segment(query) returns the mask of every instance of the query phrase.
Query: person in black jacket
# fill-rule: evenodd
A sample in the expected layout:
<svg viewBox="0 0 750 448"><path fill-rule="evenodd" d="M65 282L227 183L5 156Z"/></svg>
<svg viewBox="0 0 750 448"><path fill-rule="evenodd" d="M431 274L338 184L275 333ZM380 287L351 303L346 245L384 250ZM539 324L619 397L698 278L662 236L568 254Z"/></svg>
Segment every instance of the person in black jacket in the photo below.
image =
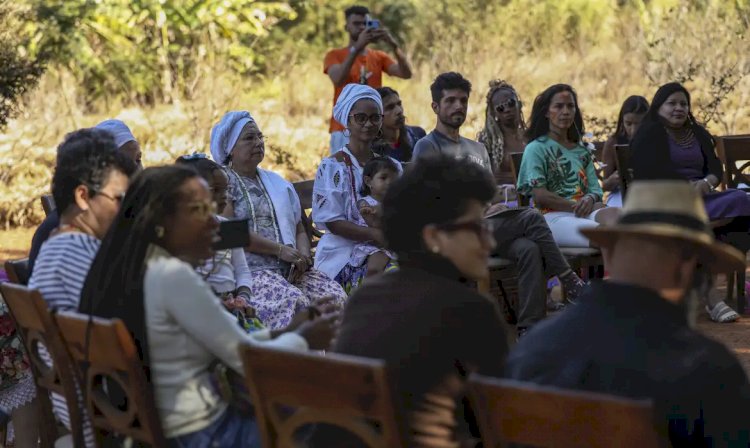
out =
<svg viewBox="0 0 750 448"><path fill-rule="evenodd" d="M476 371L489 375L501 376L508 347L506 329L497 304L469 287L466 280L477 280L487 275L487 259L494 244L492 233L483 217L486 204L493 198L495 188L490 171L466 159L456 159L448 154L422 157L392 184L383 202L382 225L388 247L398 254L400 269L366 281L352 295L347 304L333 351L357 356L384 359L393 372L398 415L405 418L405 446L436 447L471 446L476 435L472 414L465 405L465 382L469 373ZM360 445L322 429L313 438L312 446L349 448Z"/></svg>
<svg viewBox="0 0 750 448"><path fill-rule="evenodd" d="M697 265L713 272L727 272L745 267L744 255L728 245L714 241L700 197L683 180L634 181L618 224L580 230L603 250L609 281L597 283L578 305L536 326L521 340L508 357L505 375L513 379L577 390L592 391L639 399L652 399L654 404L655 428L676 447L747 447L750 440L750 385L746 374L736 357L724 346L693 329L689 317L696 291L706 282Z"/></svg>
<svg viewBox="0 0 750 448"><path fill-rule="evenodd" d="M679 83L673 82L664 85L658 89L642 124L631 143L631 163L634 179L681 179L687 181L702 195L706 211L718 238L744 251L750 250L750 238L747 233L750 228L750 199L745 192L733 189L716 190L723 175L722 165L715 152L715 143L713 137L692 115L689 92ZM722 323L736 321L740 316L722 301L708 304L707 310L713 320Z"/></svg>

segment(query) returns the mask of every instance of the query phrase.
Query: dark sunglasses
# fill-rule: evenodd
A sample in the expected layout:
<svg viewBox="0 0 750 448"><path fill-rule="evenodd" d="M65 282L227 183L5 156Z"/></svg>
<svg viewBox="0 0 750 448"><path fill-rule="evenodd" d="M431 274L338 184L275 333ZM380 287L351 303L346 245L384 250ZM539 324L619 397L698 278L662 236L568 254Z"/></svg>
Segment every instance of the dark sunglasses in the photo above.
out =
<svg viewBox="0 0 750 448"><path fill-rule="evenodd" d="M372 124L376 126L381 124L383 120L383 114L375 114L369 115L362 113L357 114L349 115L349 118L353 120L357 125L362 126L366 125L368 119Z"/></svg>
<svg viewBox="0 0 750 448"><path fill-rule="evenodd" d="M436 226L438 229L450 232L465 230L473 232L480 238L486 238L492 235L493 227L492 223L487 220L483 220L479 221L457 222L440 224Z"/></svg>
<svg viewBox="0 0 750 448"><path fill-rule="evenodd" d="M511 98L509 99L503 103L495 107L495 109L498 113L502 113L510 109L514 109L522 103L514 98Z"/></svg>

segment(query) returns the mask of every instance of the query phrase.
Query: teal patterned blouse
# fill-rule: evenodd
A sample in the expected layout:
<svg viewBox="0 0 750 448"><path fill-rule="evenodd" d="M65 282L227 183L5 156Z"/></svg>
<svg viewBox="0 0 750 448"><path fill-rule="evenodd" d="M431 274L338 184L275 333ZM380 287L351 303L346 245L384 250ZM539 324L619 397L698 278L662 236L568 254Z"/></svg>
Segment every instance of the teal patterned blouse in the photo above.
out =
<svg viewBox="0 0 750 448"><path fill-rule="evenodd" d="M543 188L566 199L577 201L586 194L594 194L599 202L602 198L603 192L598 179L590 151L580 144L569 150L549 137L543 136L529 143L525 148L519 172L517 189L522 195L531 196L534 188Z"/></svg>

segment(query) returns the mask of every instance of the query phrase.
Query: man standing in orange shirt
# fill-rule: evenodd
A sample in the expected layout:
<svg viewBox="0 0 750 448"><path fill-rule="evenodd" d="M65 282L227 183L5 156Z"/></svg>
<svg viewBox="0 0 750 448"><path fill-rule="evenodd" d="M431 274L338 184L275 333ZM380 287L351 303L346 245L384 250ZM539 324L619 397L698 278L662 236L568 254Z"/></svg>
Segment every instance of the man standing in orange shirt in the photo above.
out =
<svg viewBox="0 0 750 448"><path fill-rule="evenodd" d="M328 74L334 85L334 93L333 102L334 106L345 85L352 83L366 84L374 88L382 87L382 73L386 71L387 75L408 79L412 76L411 66L402 50L387 29L381 28L379 22L372 20L368 27L369 9L363 6L352 6L345 10L346 28L350 38L348 47L330 50L326 55L324 61L324 73ZM331 153L337 152L348 143L348 139L344 133L345 126L331 118L329 130L331 134L330 145ZM368 44L381 41L392 47L396 60L383 51L367 49Z"/></svg>

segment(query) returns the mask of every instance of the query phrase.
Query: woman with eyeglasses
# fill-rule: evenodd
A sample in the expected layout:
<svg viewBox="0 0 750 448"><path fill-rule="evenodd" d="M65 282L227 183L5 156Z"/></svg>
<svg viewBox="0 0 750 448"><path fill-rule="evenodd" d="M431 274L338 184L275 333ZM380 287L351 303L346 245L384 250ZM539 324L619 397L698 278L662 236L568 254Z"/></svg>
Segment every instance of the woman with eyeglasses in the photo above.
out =
<svg viewBox="0 0 750 448"><path fill-rule="evenodd" d="M495 244L488 220L483 219L486 205L494 196L495 188L491 173L472 161L442 154L422 156L392 184L383 201L382 227L390 250L397 254L401 270L368 280L353 293L347 305L333 351L339 353L385 360L393 374L396 386L395 404L406 423L403 446L438 447L476 446L478 434L471 434L473 419L464 407L466 394L465 379L473 372L494 376L501 376L508 347L505 325L496 302L476 292L467 282L482 279L488 275L487 259ZM359 446L331 428L322 428L313 438L315 447L346 447Z"/></svg>
<svg viewBox="0 0 750 448"><path fill-rule="evenodd" d="M238 347L242 343L260 343L293 349L326 349L333 335L336 312L327 312L314 320L302 322L286 332L263 330L247 333L237 325L233 316L225 311L209 286L195 269L213 254L212 244L217 238L218 222L215 217L216 207L206 181L193 169L175 165L145 169L135 177L127 192L120 211L104 240L88 275L82 295L79 312L101 317L122 319L132 335L150 382L164 432L171 446L192 447L214 446L223 448L260 447L260 440L253 416L232 407L224 400L210 367L218 361L237 375L244 375ZM117 403L114 392L110 398Z"/></svg>
<svg viewBox="0 0 750 448"><path fill-rule="evenodd" d="M489 83L489 90L486 97L485 126L477 136L477 140L486 146L495 178L500 185L514 185L515 179L512 170L511 154L523 152L526 145L526 140L524 134L526 127L523 115L522 104L516 91L513 86L502 80L494 80Z"/></svg>
<svg viewBox="0 0 750 448"><path fill-rule="evenodd" d="M310 238L304 226L299 198L292 184L277 174L259 167L265 156L264 138L257 123L247 111L228 112L213 129L211 136L211 153L214 160L225 167L228 177L228 199L226 208L220 212L224 217L248 219L249 230L252 236L250 246L245 249L247 262L252 278L250 301L264 325L272 329L281 329L290 324L295 313L306 308L317 301L328 298L340 305L344 303L346 295L342 288L328 276L313 267Z"/></svg>
<svg viewBox="0 0 750 448"><path fill-rule="evenodd" d="M562 247L590 247L589 241L580 233L578 229L613 223L619 214L619 208L605 206L602 202L603 192L598 180L591 153L582 144L584 126L577 95L571 86L564 84L555 84L536 97L533 105L530 124L525 136L529 142L524 150L517 186L519 193L532 197L537 208L541 209L557 244Z"/></svg>
<svg viewBox="0 0 750 448"><path fill-rule="evenodd" d="M315 258L315 267L339 283L348 294L360 284L367 272L367 263L359 258L353 261L352 256L356 243L371 242L381 248L384 244L382 232L377 228L359 224L363 222L356 203L362 199L363 168L368 161L377 155L373 149L373 142L382 135L383 109L380 93L367 85L349 84L343 90L334 107L334 118L346 127L345 133L349 133L349 143L331 156L323 160L319 166L314 183L312 217L318 227L326 231L317 246ZM392 159L400 174L402 167L398 161Z"/></svg>
<svg viewBox="0 0 750 448"><path fill-rule="evenodd" d="M51 310L62 311L77 310L84 282L100 245L118 212L129 183L129 177L136 171L136 166L126 154L119 150L111 133L95 128L79 130L69 134L58 148L57 161L52 181L52 190L61 224L52 232L48 240L42 244L29 283L30 289L38 289ZM70 429L70 420L65 399L60 395L52 394L53 410L64 426ZM90 426L86 426L85 436L91 447L93 442Z"/></svg>

